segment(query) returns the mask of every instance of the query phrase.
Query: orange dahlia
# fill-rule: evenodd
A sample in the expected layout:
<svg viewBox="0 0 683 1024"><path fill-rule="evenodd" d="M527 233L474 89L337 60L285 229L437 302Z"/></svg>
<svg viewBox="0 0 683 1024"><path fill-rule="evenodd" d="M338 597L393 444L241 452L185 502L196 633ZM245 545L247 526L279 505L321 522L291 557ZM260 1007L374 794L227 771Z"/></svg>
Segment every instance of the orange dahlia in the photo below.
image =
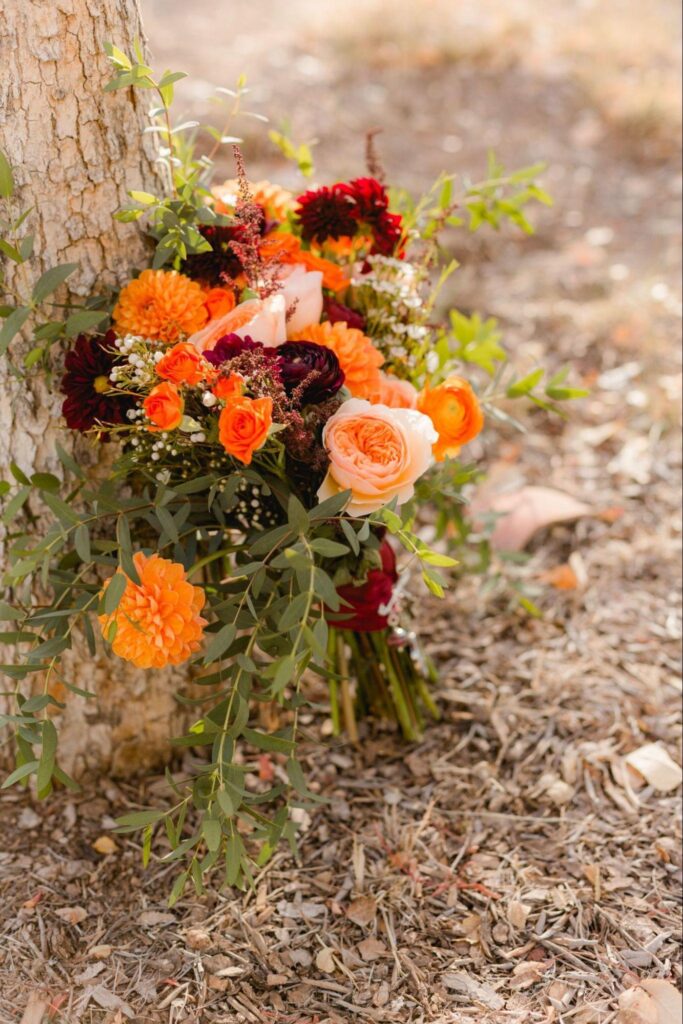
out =
<svg viewBox="0 0 683 1024"><path fill-rule="evenodd" d="M205 294L198 283L175 271L147 270L123 288L113 314L114 323L119 334L128 333L172 343L199 330L206 324L209 315L205 303Z"/></svg>
<svg viewBox="0 0 683 1024"><path fill-rule="evenodd" d="M292 193L284 188L267 180L264 180L249 184L249 190L253 201L264 209L267 217L280 221L285 221L289 213L295 209L296 202ZM230 214L234 212L235 204L239 195L239 182L235 179L225 181L222 185L213 188L214 206L217 213Z"/></svg>
<svg viewBox="0 0 683 1024"><path fill-rule="evenodd" d="M379 368L384 362L383 356L374 346L371 340L358 329L350 328L343 322L331 323L327 321L319 324L313 324L296 333L290 340L295 341L310 341L330 349L334 352L345 375L345 385L354 397L369 399L379 391L381 386L381 378Z"/></svg>
<svg viewBox="0 0 683 1024"><path fill-rule="evenodd" d="M149 557L138 551L133 557L140 581L138 585L128 578L126 588L116 610L111 614L98 616L103 635L107 638L112 624L117 624L112 646L115 654L141 668L158 668L182 663L199 648L206 622L199 614L205 602L203 589L188 583L183 566L154 554ZM103 594L111 581L105 583Z"/></svg>

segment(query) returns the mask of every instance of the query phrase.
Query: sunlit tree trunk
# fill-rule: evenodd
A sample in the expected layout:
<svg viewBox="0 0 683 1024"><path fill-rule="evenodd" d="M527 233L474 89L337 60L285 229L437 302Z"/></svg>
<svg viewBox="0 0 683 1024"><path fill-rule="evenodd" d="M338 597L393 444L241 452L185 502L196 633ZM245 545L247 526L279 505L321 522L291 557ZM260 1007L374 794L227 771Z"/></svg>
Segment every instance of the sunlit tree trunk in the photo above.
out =
<svg viewBox="0 0 683 1024"><path fill-rule="evenodd" d="M33 206L26 228L35 233L35 258L30 267L33 276L61 262L79 263L79 270L68 280L73 295L84 296L125 280L133 266L140 266L146 258L145 244L135 226L116 223L111 216L126 198L126 189L155 187L150 135L143 138L145 95L129 90L105 94L102 89L111 73L102 46L109 40L128 52L142 32L137 0L2 0L0 7L0 145L13 168L17 184L13 205L15 214ZM61 764L77 774L92 770L128 774L164 760L177 709L173 696L175 681L169 673L139 673L112 658L92 661L80 641L64 660L65 679L83 689L96 692L96 699L87 701L65 691L57 694L67 700L67 708L59 717ZM37 470L60 472L54 444L69 445L69 436L60 419L61 398L57 386L61 353L56 353L56 373L50 387L43 378L20 383L8 374L4 359L0 361L0 465L3 477L12 460L28 475ZM100 455L91 445L77 446L78 459L95 465ZM22 288L19 272L8 260L4 271L10 287ZM21 338L12 346L15 358L21 356Z"/></svg>

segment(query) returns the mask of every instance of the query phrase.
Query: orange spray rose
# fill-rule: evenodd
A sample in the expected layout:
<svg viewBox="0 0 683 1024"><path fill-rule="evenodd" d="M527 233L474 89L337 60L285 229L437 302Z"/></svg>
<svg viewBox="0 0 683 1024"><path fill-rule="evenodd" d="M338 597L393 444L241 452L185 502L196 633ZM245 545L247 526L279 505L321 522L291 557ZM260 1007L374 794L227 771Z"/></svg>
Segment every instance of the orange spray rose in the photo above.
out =
<svg viewBox="0 0 683 1024"><path fill-rule="evenodd" d="M272 420L273 401L270 397L254 399L244 396L230 398L219 416L219 439L227 453L247 465L251 464L253 453L265 443Z"/></svg>
<svg viewBox="0 0 683 1024"><path fill-rule="evenodd" d="M206 622L199 614L205 602L203 589L188 583L183 566L154 554L149 557L139 551L133 558L140 581L138 585L128 578L125 591L115 611L108 615L99 615L103 635L108 638L112 624L117 625L112 647L115 654L141 668L156 668L180 664L199 648ZM104 592L109 584L110 580L105 583Z"/></svg>
<svg viewBox="0 0 683 1024"><path fill-rule="evenodd" d="M166 353L156 365L156 372L158 376L176 385L185 384L193 386L199 383L205 376L207 369L207 364L192 345L186 342L177 344Z"/></svg>
<svg viewBox="0 0 683 1024"><path fill-rule="evenodd" d="M233 290L219 287L215 287L208 290L204 293L204 304L208 312L209 320L213 320L223 316L232 311L236 304L235 294Z"/></svg>
<svg viewBox="0 0 683 1024"><path fill-rule="evenodd" d="M242 397L244 385L244 380L238 373L232 373L228 376L220 376L211 391L217 399L228 400L235 397Z"/></svg>
<svg viewBox="0 0 683 1024"><path fill-rule="evenodd" d="M149 430L155 432L172 430L179 426L183 415L184 403L175 384L166 381L154 387L144 401L143 406L147 417L153 425L148 425Z"/></svg>
<svg viewBox="0 0 683 1024"><path fill-rule="evenodd" d="M439 439L434 446L434 456L437 461L443 461L446 456L456 457L462 446L475 438L483 428L484 416L477 397L468 381L457 375L449 376L439 387L431 389L427 386L418 397L418 409L430 417L439 435Z"/></svg>

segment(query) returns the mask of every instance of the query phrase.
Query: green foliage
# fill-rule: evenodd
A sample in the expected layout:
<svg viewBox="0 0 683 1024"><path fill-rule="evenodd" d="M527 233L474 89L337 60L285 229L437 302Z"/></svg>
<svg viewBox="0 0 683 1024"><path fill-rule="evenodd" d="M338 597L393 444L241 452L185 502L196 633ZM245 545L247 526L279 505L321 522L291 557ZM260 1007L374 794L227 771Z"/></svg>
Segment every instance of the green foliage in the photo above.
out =
<svg viewBox="0 0 683 1024"><path fill-rule="evenodd" d="M288 126L284 125L281 131L271 130L267 134L271 142L278 148L285 158L295 163L303 177L310 178L315 171L312 153L312 147L316 144L312 142L297 144L290 138Z"/></svg>

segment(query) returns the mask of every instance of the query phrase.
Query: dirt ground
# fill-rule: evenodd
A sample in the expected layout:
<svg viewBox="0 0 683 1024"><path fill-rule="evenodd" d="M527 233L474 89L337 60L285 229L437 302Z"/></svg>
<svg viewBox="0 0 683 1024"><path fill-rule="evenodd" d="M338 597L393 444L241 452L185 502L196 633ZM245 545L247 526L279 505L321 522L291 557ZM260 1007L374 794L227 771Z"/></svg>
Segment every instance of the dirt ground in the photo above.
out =
<svg viewBox="0 0 683 1024"><path fill-rule="evenodd" d="M570 361L592 392L565 424L534 414L526 436L504 430L487 440L484 456L506 487L539 482L565 490L589 504L590 516L540 533L514 576L532 590L544 618L531 618L476 576L460 581L444 602L423 602L421 630L442 672L437 696L444 716L419 745L404 747L391 733L366 728L361 750L324 740L325 716L310 716L306 760L313 786L330 799L304 823L299 859L281 850L248 894L213 893L165 908L170 868L156 861L143 873L135 838L116 837L114 849L97 842L124 810L166 801L164 779L122 785L106 781L76 797L59 795L42 807L13 790L2 794L0 808L0 1021L162 1024L339 1024L343 1022L554 1024L643 1024L657 1017L626 1017L618 997L640 979L666 979L679 985L680 885L679 794L639 784L623 757L653 741L680 763L680 207L678 14L669 0L643 6L629 0L524 2L421 0L277 3L273 0L143 0L155 62L193 73L180 95L187 114L206 116L211 83L229 85L244 70L252 85L251 107L289 125L296 140L314 139L318 177L361 174L365 130L382 127L379 145L390 179L418 190L445 168L479 179L491 145L509 167L547 161L544 182L556 205L535 215L538 233L529 240L512 233L455 234L452 248L461 263L449 297L461 308L498 316L519 370L530 369L541 355L555 367ZM259 122L240 124L251 173L297 185L292 169L269 147ZM577 585L565 591L549 582L569 562Z"/></svg>

